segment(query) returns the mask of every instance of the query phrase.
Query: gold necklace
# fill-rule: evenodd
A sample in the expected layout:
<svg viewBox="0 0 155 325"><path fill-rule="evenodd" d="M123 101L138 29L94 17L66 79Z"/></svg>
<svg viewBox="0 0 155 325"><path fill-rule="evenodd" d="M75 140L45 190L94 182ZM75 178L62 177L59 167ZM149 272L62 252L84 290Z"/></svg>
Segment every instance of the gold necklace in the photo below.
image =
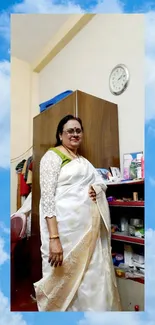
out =
<svg viewBox="0 0 155 325"><path fill-rule="evenodd" d="M63 144L64 150L65 148L67 152L74 158L79 158L79 155L78 154L76 155L69 149L65 146Z"/></svg>

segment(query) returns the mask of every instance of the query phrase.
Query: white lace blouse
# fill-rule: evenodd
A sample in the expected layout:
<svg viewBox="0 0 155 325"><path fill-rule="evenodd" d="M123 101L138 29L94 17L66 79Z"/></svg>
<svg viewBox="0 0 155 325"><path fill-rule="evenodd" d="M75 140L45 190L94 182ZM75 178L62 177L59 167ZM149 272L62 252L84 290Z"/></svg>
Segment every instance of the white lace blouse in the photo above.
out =
<svg viewBox="0 0 155 325"><path fill-rule="evenodd" d="M56 216L55 207L55 193L57 185L57 182L61 167L62 161L62 160L54 151L50 150L45 153L40 162L40 179L41 199L43 218L49 217L50 218L54 216Z"/></svg>

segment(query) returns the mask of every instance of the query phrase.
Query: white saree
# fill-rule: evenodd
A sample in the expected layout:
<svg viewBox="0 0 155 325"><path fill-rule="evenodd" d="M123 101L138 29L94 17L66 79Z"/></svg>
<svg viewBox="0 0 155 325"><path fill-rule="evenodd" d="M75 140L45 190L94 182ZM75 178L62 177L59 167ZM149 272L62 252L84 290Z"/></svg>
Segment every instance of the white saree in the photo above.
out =
<svg viewBox="0 0 155 325"><path fill-rule="evenodd" d="M109 209L105 194L106 186L94 167L84 158L78 158L71 161L61 168L61 159L54 151L48 151L42 159L40 172L41 186L40 220L42 264L43 278L34 284L38 308L39 311L120 311L121 307L111 255L111 236ZM56 215L61 243L63 248L64 261L62 267L52 268L48 262L49 246L49 236L45 216L53 217L51 216ZM97 203L92 202L88 194L89 187L91 184L96 192Z"/></svg>

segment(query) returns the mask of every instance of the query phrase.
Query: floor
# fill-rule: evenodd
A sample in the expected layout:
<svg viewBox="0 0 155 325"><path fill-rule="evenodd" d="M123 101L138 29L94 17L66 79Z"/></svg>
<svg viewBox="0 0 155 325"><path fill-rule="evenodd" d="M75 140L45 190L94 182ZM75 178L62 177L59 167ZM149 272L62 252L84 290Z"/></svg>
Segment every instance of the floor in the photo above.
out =
<svg viewBox="0 0 155 325"><path fill-rule="evenodd" d="M37 305L34 296L34 291L31 279L30 257L30 251L28 243L26 240L23 240L19 243L18 243L15 249L14 254L12 259L11 257L11 311L37 311Z"/></svg>
<svg viewBox="0 0 155 325"><path fill-rule="evenodd" d="M11 311L24 311L22 312L29 311L38 311L37 306L35 299L33 295L33 288L29 281L25 279L22 280L24 281L19 282L14 293L11 298Z"/></svg>

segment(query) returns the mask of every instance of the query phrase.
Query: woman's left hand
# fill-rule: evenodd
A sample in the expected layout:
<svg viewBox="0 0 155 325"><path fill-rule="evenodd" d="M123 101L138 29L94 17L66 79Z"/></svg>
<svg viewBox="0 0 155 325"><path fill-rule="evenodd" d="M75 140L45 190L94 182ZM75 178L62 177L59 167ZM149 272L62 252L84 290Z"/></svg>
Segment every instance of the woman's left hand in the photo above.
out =
<svg viewBox="0 0 155 325"><path fill-rule="evenodd" d="M88 192L90 198L91 198L93 202L96 202L96 193L91 185Z"/></svg>

